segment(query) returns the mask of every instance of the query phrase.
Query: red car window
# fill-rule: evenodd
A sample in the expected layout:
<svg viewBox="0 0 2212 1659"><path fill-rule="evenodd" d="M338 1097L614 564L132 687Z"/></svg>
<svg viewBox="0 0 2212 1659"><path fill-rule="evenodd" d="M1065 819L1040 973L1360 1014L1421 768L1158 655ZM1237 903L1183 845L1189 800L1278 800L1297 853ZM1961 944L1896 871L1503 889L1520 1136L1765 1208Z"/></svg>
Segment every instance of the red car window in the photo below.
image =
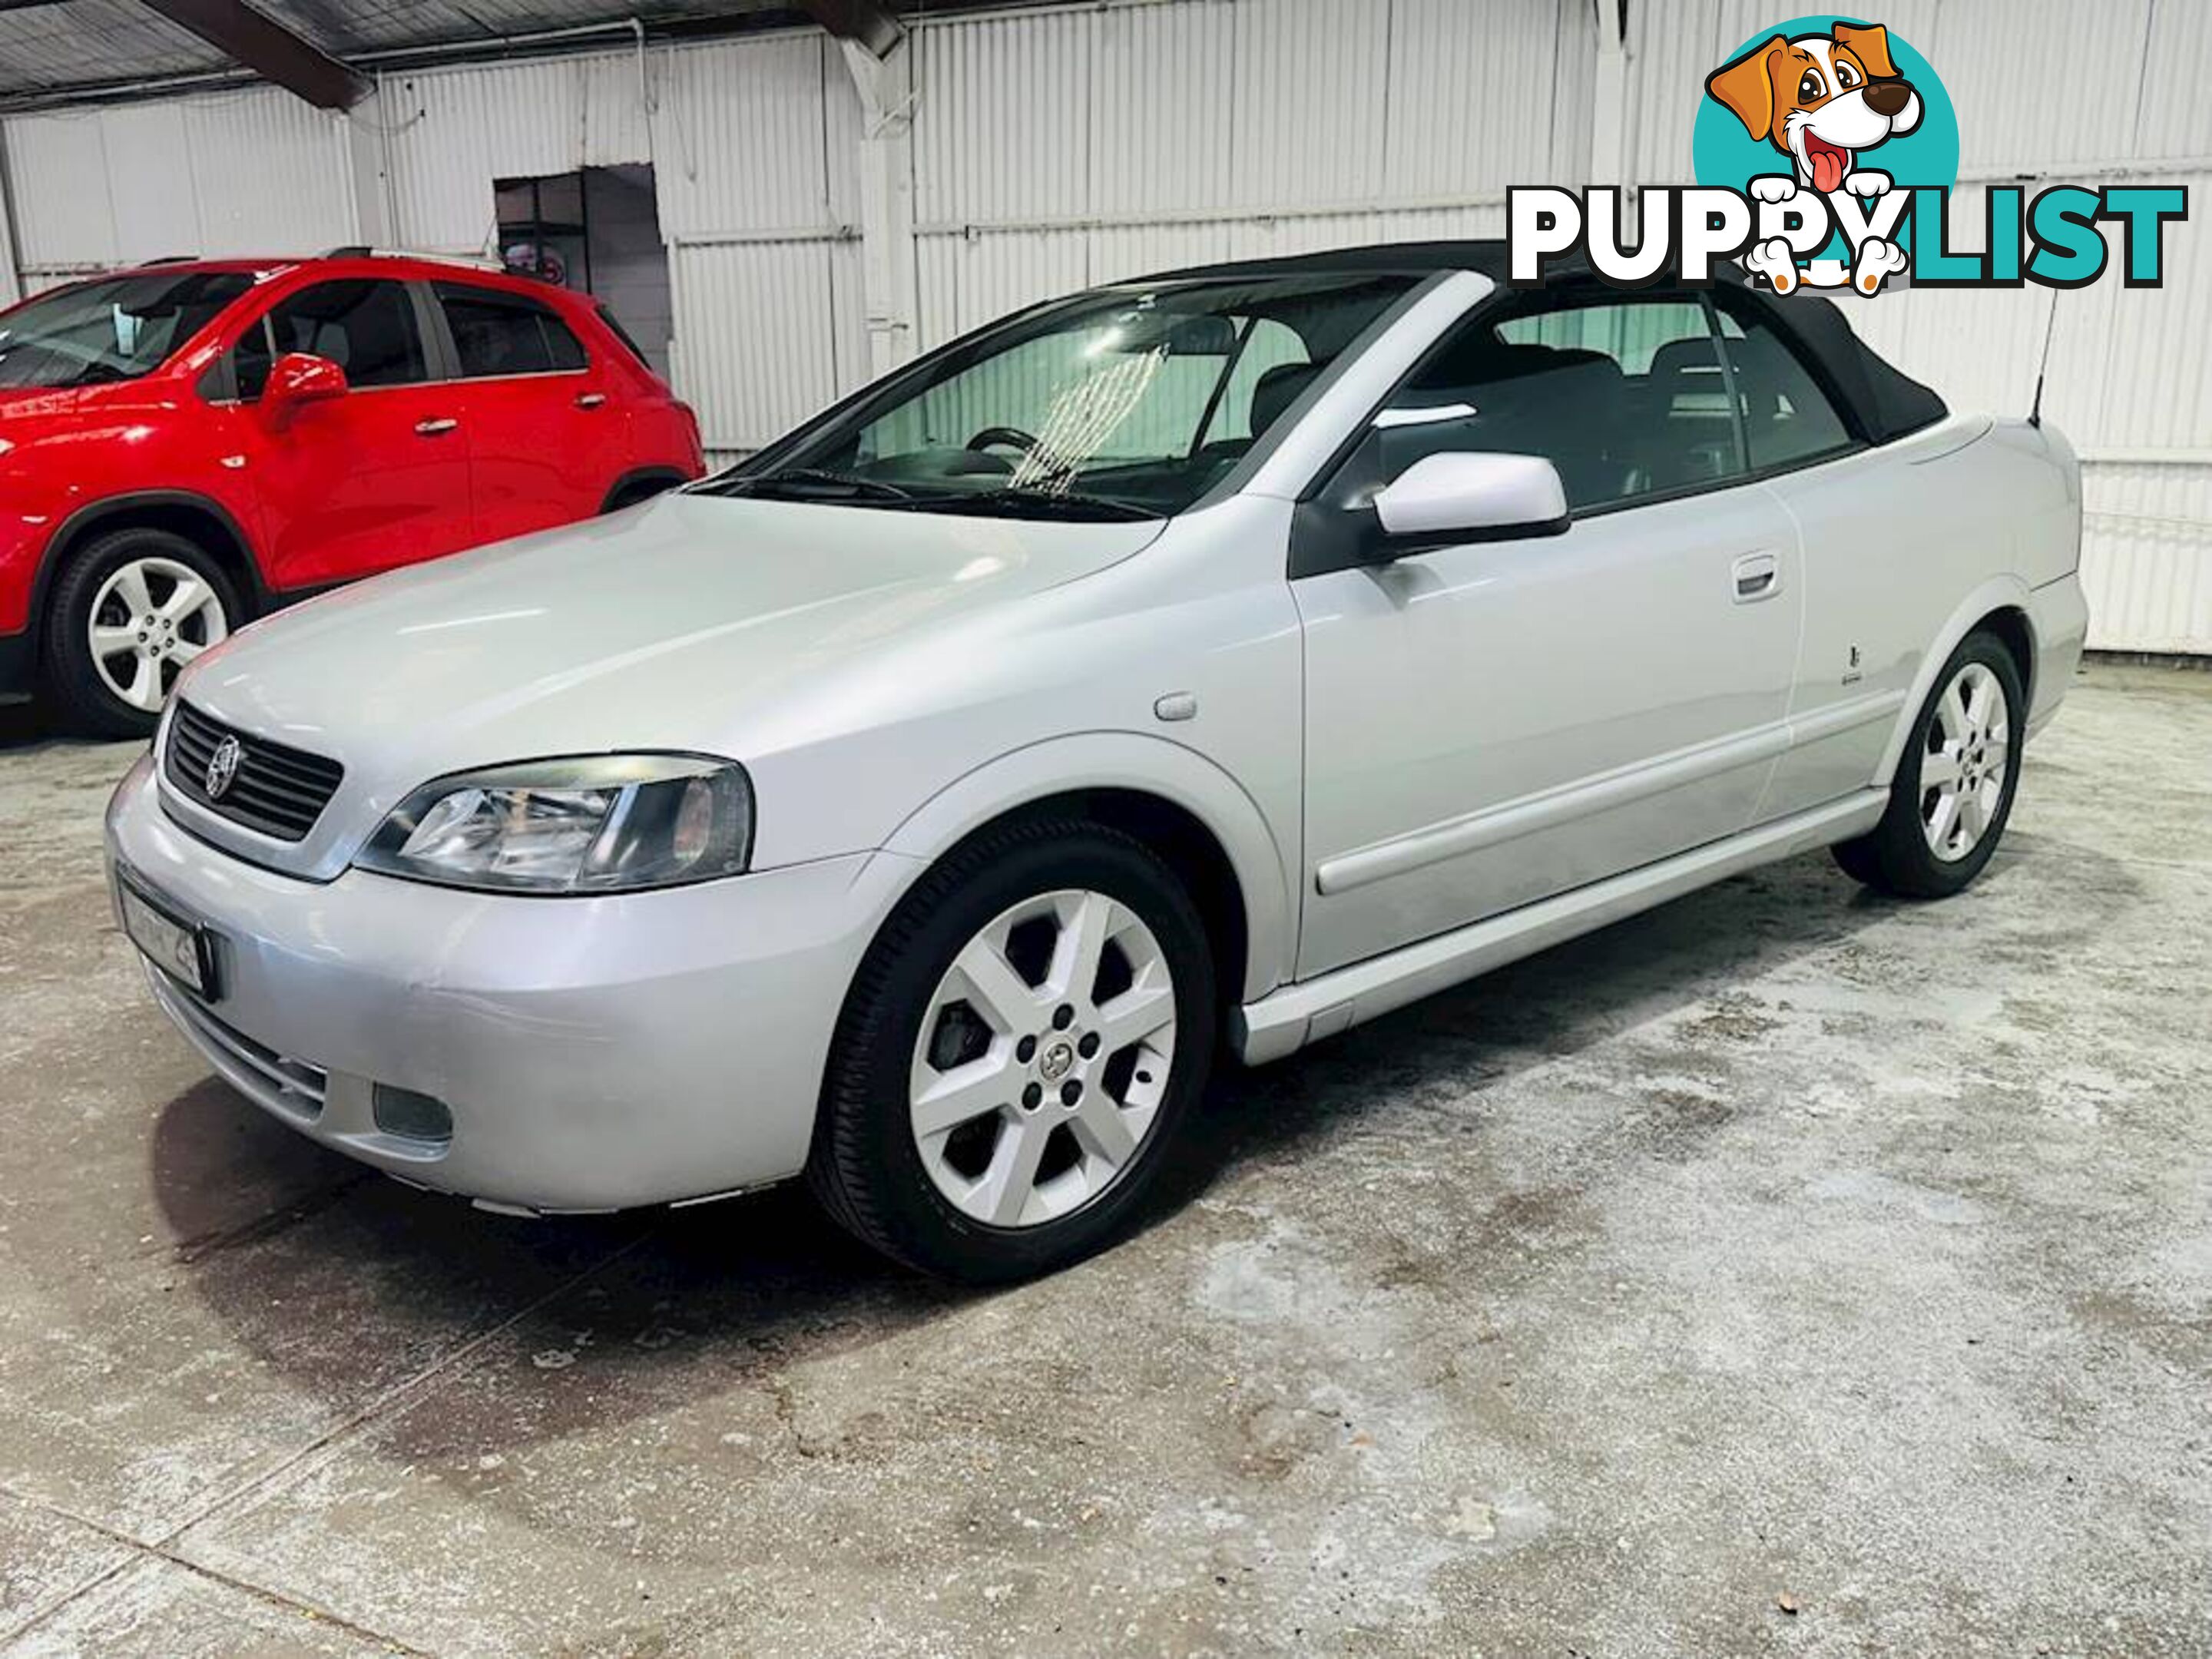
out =
<svg viewBox="0 0 2212 1659"><path fill-rule="evenodd" d="M469 378L549 373L584 368L587 360L584 347L565 322L548 307L524 296L462 284L437 283L435 290L454 342L462 375Z"/></svg>
<svg viewBox="0 0 2212 1659"><path fill-rule="evenodd" d="M248 403L258 398L275 356L297 351L327 358L343 370L351 386L410 385L428 380L427 359L411 301L399 281L363 278L317 283L279 301L265 318L265 325L249 329L232 350L237 397Z"/></svg>

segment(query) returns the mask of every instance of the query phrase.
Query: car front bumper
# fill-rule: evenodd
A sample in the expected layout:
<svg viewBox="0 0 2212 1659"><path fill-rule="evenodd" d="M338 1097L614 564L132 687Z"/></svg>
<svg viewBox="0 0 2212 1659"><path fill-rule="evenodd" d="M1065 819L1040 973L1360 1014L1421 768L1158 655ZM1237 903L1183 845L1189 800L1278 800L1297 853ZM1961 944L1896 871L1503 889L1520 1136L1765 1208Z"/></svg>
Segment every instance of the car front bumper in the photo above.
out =
<svg viewBox="0 0 2212 1659"><path fill-rule="evenodd" d="M127 775L108 810L109 860L177 915L213 933L219 994L208 1003L147 962L157 1001L219 1073L258 1104L311 1138L407 1181L501 1207L536 1212L602 1210L710 1196L789 1177L804 1167L831 1031L855 966L913 866L895 854L860 854L652 893L579 898L524 897L460 891L353 871L319 884L265 870L196 840L164 814L150 757ZM375 1085L433 1097L451 1112L452 1133L443 1140L389 1133L377 1123Z"/></svg>

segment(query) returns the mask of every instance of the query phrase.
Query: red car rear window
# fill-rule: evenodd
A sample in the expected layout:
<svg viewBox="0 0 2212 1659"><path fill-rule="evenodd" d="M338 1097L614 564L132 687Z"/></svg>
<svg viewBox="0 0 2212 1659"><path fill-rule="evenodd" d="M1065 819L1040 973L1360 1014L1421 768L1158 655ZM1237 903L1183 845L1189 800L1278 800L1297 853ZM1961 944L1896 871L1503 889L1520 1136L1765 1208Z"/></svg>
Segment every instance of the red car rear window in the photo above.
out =
<svg viewBox="0 0 2212 1659"><path fill-rule="evenodd" d="M596 307L597 315L629 351L639 364L650 373L658 374L641 348L606 306L603 302Z"/></svg>

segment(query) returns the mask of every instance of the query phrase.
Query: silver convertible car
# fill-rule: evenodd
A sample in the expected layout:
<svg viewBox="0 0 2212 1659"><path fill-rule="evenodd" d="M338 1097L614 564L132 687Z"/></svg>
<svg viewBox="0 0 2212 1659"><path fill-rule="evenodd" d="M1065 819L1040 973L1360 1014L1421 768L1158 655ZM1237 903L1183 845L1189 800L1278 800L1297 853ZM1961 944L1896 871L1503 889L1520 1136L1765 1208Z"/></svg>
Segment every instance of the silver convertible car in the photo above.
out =
<svg viewBox="0 0 2212 1659"><path fill-rule="evenodd" d="M805 1176L843 1224L908 1264L979 1281L1048 1270L1101 1245L1143 1204L1218 1054L1267 1062L1456 981L1756 865L1826 845L1859 880L1915 898L1955 892L1990 860L2014 801L2023 744L2058 708L2084 638L2077 462L2048 426L1956 412L1864 349L1829 302L1744 285L1622 291L1570 276L1516 290L1495 243L1376 247L1182 271L1041 304L893 372L726 473L619 514L383 577L245 629L194 663L107 821L118 910L161 1006L224 1079L301 1133L414 1183L533 1213L702 1200Z"/></svg>

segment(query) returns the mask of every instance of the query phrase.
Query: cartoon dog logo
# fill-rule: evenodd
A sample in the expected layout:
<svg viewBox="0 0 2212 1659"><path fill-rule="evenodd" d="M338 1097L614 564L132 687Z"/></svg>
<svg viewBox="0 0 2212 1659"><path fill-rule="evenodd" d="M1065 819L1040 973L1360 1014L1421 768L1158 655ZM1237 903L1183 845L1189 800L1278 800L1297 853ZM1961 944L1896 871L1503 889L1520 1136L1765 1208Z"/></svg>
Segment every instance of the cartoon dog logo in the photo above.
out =
<svg viewBox="0 0 2212 1659"><path fill-rule="evenodd" d="M1887 176L1854 168L1857 155L1917 126L1923 110L1918 94L1892 64L1886 27L1837 22L1829 35L1775 36L1709 76L1706 90L1740 119L1753 139L1768 143L1795 162L1796 180L1826 195L1844 188L1860 197L1880 194L1889 186Z"/></svg>
<svg viewBox="0 0 2212 1659"><path fill-rule="evenodd" d="M1893 187L1889 174L1858 165L1863 154L1918 127L1923 109L1920 95L1894 67L1885 27L1837 21L1828 34L1774 35L1710 75L1706 92L1738 118L1753 139L1769 143L1794 163L1790 174L1752 179L1749 191L1757 200L1779 203L1807 187L1826 197L1841 191L1857 198L1880 198ZM1861 244L1852 262L1851 282L1871 294L1887 272L1905 268L1905 252L1878 236ZM1798 271L1785 244L1777 241L1750 250L1745 262L1784 293L1796 285Z"/></svg>

